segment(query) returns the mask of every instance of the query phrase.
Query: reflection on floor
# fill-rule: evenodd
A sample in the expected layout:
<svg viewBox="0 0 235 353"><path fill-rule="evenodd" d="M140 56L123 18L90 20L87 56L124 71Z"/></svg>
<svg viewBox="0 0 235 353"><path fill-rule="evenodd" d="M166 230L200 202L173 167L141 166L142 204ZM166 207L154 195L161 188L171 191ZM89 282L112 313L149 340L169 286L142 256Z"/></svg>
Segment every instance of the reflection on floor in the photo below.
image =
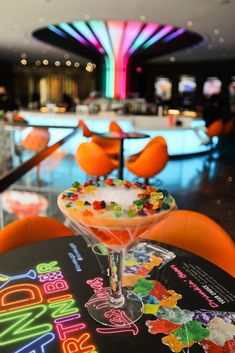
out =
<svg viewBox="0 0 235 353"><path fill-rule="evenodd" d="M227 230L231 236L235 239L235 209L234 205L235 195L235 164L232 156L209 161L207 156L197 156L197 157L178 160L171 160L165 169L152 183L156 183L159 187L168 189L176 198L179 209L185 209L194 210L206 214L217 222ZM70 186L73 181L78 180L83 182L89 178L83 173L74 160L73 156L69 155L59 161L59 164L52 168L51 161L45 162L41 166L42 187L38 188L36 180L36 174L35 169L20 181L11 187L18 190L20 189L29 190L38 192L49 199L49 207L47 210L47 214L63 221L63 217L57 207L56 202L57 195L64 189ZM4 224L11 222L15 217L4 211ZM125 169L124 173L125 179L133 180L135 177ZM118 172L113 172L112 176L116 177ZM66 151L66 145L64 150Z"/></svg>

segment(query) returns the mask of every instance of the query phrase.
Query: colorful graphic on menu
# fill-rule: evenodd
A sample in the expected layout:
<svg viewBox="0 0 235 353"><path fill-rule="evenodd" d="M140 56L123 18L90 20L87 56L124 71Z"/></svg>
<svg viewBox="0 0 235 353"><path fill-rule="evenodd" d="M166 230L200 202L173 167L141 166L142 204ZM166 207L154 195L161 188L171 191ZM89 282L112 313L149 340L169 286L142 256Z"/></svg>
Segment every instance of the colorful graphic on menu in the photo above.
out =
<svg viewBox="0 0 235 353"><path fill-rule="evenodd" d="M11 353L45 353L50 351L50 346L56 339L59 343L61 353L70 353L74 352L83 353L98 353L94 344L90 333L77 305L78 298L74 298L69 289L69 285L65 278L57 261L53 261L46 263L40 263L26 273L12 276L1 274L0 279L0 348L13 345L19 347ZM28 283L28 279L35 280L35 283ZM50 322L46 318L49 312L50 318Z"/></svg>
<svg viewBox="0 0 235 353"><path fill-rule="evenodd" d="M215 292L209 292L208 286L200 289L184 269L172 262L167 266L169 271L205 301L212 310L189 310L179 305L184 295L157 280L149 277L153 267L160 269L175 257L173 253L151 243L140 242L127 252L124 264L124 279L128 287L136 294L142 298L144 305L144 314L140 322L135 323L131 322L121 309L111 309L106 314L111 326L103 326L96 323L96 330L92 329L78 295L73 295L68 281L65 277L60 263L53 260L37 264L23 273L8 274L4 273L0 274L0 352L19 353L48 353L56 350L51 347L58 347L57 353L102 353L98 344L100 335L106 337L112 335L131 335L137 337L148 330L150 335L159 335L159 343L169 348L169 352L183 352L191 351L191 347L207 353L235 353L235 313L219 311L217 302L222 303L222 298ZM88 287L99 296L94 303L97 309L102 308L107 304L109 292L102 277L94 277L86 281ZM76 272L81 272L81 263L83 259L75 244L70 242L70 250L67 254ZM187 264L186 270L191 265ZM90 303L92 297L86 304Z"/></svg>

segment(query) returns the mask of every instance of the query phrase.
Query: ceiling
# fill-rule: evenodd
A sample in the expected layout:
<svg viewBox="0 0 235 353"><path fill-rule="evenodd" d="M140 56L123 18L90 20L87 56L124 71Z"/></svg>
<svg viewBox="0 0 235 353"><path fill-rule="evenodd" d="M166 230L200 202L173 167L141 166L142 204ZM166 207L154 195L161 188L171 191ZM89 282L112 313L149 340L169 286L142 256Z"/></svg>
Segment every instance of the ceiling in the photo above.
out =
<svg viewBox="0 0 235 353"><path fill-rule="evenodd" d="M61 22L72 22L76 20L106 20L110 19L115 20L154 22L161 24L169 24L178 27L184 27L200 34L204 37L204 41L197 47L151 59L152 62L178 62L213 59L235 58L234 14L235 10L235 0L120 0L16 0L0 0L1 12L0 37L0 58L16 63L20 62L22 52L26 53L29 62L46 59L52 64L55 60L69 60L83 63L87 62L87 58L83 58L77 55L41 42L32 37L32 32L42 27Z"/></svg>

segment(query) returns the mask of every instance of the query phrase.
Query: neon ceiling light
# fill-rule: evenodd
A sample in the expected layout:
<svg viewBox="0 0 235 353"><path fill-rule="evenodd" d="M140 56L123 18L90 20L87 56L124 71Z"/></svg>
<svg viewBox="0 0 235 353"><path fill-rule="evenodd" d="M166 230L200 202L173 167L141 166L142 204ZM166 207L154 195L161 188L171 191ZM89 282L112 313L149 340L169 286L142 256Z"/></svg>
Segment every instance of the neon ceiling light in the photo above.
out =
<svg viewBox="0 0 235 353"><path fill-rule="evenodd" d="M103 73L104 91L106 98L126 98L128 79L128 70L130 58L140 51L148 48L154 45L161 40L167 42L183 34L185 30L182 28L178 29L170 25L160 26L155 23L132 22L116 21L76 21L71 24L63 22L56 26L52 25L47 28L61 37L70 36L78 42L86 47L95 49L103 58L104 68Z"/></svg>

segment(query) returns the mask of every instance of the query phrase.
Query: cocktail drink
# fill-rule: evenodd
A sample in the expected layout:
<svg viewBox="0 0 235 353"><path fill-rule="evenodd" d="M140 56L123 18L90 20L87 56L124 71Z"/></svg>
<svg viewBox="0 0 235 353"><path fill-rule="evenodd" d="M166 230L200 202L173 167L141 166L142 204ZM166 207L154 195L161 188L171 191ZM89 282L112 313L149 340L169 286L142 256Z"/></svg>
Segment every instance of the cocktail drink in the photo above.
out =
<svg viewBox="0 0 235 353"><path fill-rule="evenodd" d="M124 312L126 317L133 322L137 321L142 315L142 302L140 298L130 291L122 288L122 262L124 250L138 238L146 232L154 224L166 218L169 212L175 208L175 202L173 198L166 190L162 190L136 182L133 184L128 181L124 181L117 179L107 179L104 181L96 182L91 180L83 185L77 182L73 183L73 186L58 196L58 205L60 209L73 223L77 225L77 229L83 233L85 232L107 246L109 250L109 266L110 288L106 297L104 298L104 302L97 305L99 301L99 293L96 293L89 301L87 306L90 314L95 320L105 325L113 326L115 323L110 324L109 316L110 310L117 308ZM124 325L117 320L116 326Z"/></svg>

